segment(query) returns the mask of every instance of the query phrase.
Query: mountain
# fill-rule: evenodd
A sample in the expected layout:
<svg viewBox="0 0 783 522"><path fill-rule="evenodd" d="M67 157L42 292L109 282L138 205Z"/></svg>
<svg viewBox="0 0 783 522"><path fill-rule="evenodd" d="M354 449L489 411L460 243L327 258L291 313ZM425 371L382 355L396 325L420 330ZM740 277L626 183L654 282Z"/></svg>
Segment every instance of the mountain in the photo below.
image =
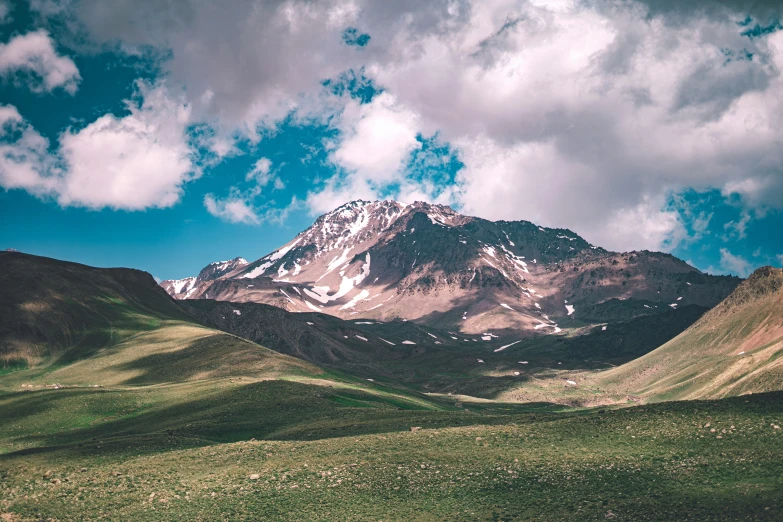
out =
<svg viewBox="0 0 783 522"><path fill-rule="evenodd" d="M177 299L187 299L202 292L214 281L249 263L240 256L231 260L215 262L211 263L202 269L197 276L193 276L178 280L167 280L162 282L161 285L171 296Z"/></svg>
<svg viewBox="0 0 783 522"><path fill-rule="evenodd" d="M598 380L600 386L638 395L649 400L703 399L779 390L783 381L783 269L763 266L757 270L720 304L705 314L687 330L659 348L640 358L602 374Z"/></svg>
<svg viewBox="0 0 783 522"><path fill-rule="evenodd" d="M252 263L236 263L204 277L211 265L195 278L162 282L163 287L175 298L206 298L226 301L268 303L294 312L317 311L348 319L356 316L384 321L403 319L475 335L490 330L534 333L559 333L565 328L580 324L609 322L658 313L687 304L710 308L727 296L741 280L734 277L706 275L671 255L653 252L614 253L592 245L568 229L549 229L524 221L491 221L459 214L448 207L419 202L410 205L391 201L354 201L318 218L313 225L278 250Z"/></svg>
<svg viewBox="0 0 783 522"><path fill-rule="evenodd" d="M623 336L651 337L654 326L672 324L658 315L628 320L626 328L589 326L590 333L542 337L495 349L498 339L455 335L441 341L439 332L411 321L344 321L326 314L288 312L268 305L200 300L174 301L143 272L123 269L104 270L9 252L0 256L0 346L5 356L23 346L38 348L43 356L29 368L0 366L0 476L1 520L368 520L389 519L460 520L574 519L597 520L779 520L783 507L779 492L783 486L779 432L783 398L779 392L718 401L679 402L623 408L573 409L545 403L516 404L491 400L494 391L516 381L539 387L545 376L525 376L526 367L516 362L518 346L561 348L558 359L572 349L580 355L605 345L611 356L627 354ZM350 376L341 371L322 371L316 366L200 324L181 307L199 309L248 335L255 334L331 360L369 364L387 348L386 359L364 368L399 375L437 393L419 393L376 375ZM755 304L770 305L781 284L774 276L737 294L725 314L736 314ZM476 379L452 394L443 381L463 379L465 373ZM93 332L100 332L86 351L80 341ZM533 356L553 360L553 351L544 348ZM482 392L484 400L459 394L460 390ZM666 312L679 318L691 305ZM571 393L560 378L557 393ZM565 345L571 338L582 338L578 345ZM501 369L494 357L506 357Z"/></svg>

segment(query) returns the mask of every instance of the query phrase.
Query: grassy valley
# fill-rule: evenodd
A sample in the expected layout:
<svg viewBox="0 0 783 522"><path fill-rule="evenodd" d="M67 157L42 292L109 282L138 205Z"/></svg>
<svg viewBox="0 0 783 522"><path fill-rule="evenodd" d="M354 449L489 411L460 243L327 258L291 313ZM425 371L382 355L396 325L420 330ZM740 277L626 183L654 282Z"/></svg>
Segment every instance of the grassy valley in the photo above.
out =
<svg viewBox="0 0 783 522"><path fill-rule="evenodd" d="M38 435L37 446L0 455L0 504L7 520L191 520L195 519L274 520L527 520L657 520L668 519L731 520L778 520L783 509L781 498L781 395L771 394L717 401L681 402L621 409L557 412L533 407L481 412L447 411L425 408L401 409L384 401L369 402L366 395L331 392L301 384L271 382L226 389L211 400L192 400L135 415L132 408L155 391L88 391L96 397L78 402L95 414L116 416L101 427L72 426L78 410L60 408L46 416L45 427L27 417L16 420L19 432ZM36 391L24 399L2 396L3 412L14 400L48 399L65 408L74 391Z"/></svg>

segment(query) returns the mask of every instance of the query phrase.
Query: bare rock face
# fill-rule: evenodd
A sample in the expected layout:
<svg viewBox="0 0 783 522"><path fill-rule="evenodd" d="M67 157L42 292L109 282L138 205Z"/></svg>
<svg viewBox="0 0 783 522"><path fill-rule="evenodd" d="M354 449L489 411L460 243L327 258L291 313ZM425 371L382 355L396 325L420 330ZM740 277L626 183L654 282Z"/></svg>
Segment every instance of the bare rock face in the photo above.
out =
<svg viewBox="0 0 783 522"><path fill-rule="evenodd" d="M769 296L780 293L783 286L783 269L776 268L769 266L759 268L752 273L748 279L738 286L736 290L729 296L723 304L727 308L740 306L751 303Z"/></svg>
<svg viewBox="0 0 783 522"><path fill-rule="evenodd" d="M576 322L609 322L660 313L686 305L711 307L723 300L741 281L737 278L706 275L671 255L652 252L613 253L593 245L567 229L544 228L525 221L489 221L459 214L449 207L418 202L411 205L390 201L354 201L318 218L313 225L278 250L250 264L240 258L207 266L198 276L161 284L168 293L177 299L211 299L272 304L290 311L318 311L346 319L360 317L383 321L402 319L473 334L504 330L533 334L556 334Z"/></svg>

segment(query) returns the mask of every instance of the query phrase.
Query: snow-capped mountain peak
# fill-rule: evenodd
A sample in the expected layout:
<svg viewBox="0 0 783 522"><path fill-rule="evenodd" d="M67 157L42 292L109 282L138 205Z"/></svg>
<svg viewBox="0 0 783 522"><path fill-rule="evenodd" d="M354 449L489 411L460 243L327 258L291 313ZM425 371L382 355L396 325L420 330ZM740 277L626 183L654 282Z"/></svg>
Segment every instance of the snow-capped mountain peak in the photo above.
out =
<svg viewBox="0 0 783 522"><path fill-rule="evenodd" d="M212 262L201 270L197 276L193 276L177 280L169 280L161 282L161 285L169 294L178 299L185 299L200 296L202 290L210 285L214 281L219 279L248 264L248 261L241 257L238 257L233 259L224 261Z"/></svg>
<svg viewBox="0 0 783 522"><path fill-rule="evenodd" d="M177 280L170 280L162 281L160 284L171 296L177 299L187 299L192 295L196 288L197 282L197 277L194 276L189 277Z"/></svg>
<svg viewBox="0 0 783 522"><path fill-rule="evenodd" d="M208 265L193 282L167 281L162 284L173 297L262 302L301 312L317 311L347 318L357 315L381 320L402 319L415 320L466 332L506 329L536 333L558 333L576 317L613 299L644 301L650 311L667 299L673 302L687 290L693 303L712 305L724 298L736 282L721 285L671 255L646 252L618 254L593 246L570 230L545 228L525 221L491 221L462 215L447 206L418 202L407 204L394 201L358 201L353 201L323 215L286 245L252 263L240 258ZM650 283L651 273L657 274L654 288Z"/></svg>

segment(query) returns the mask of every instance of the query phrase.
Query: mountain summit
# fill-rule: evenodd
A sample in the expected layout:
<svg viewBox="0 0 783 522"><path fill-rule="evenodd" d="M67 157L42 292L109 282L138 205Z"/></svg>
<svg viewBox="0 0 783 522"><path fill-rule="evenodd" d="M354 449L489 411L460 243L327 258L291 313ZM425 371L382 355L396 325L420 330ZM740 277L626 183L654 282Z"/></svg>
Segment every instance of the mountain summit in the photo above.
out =
<svg viewBox="0 0 783 522"><path fill-rule="evenodd" d="M739 278L706 275L671 255L651 252L614 253L590 244L571 230L546 228L526 221L491 221L462 215L445 206L419 202L408 204L391 201L352 201L322 216L283 247L252 263L239 263L205 274L214 263L194 278L161 283L175 299L206 298L229 301L269 303L291 311L318 311L347 319L356 316L386 321L400 318L474 334L489 334L489 330L513 330L534 333L560 333L564 327L586 322L604 322L660 312L688 304L710 307L724 299L739 283Z"/></svg>

